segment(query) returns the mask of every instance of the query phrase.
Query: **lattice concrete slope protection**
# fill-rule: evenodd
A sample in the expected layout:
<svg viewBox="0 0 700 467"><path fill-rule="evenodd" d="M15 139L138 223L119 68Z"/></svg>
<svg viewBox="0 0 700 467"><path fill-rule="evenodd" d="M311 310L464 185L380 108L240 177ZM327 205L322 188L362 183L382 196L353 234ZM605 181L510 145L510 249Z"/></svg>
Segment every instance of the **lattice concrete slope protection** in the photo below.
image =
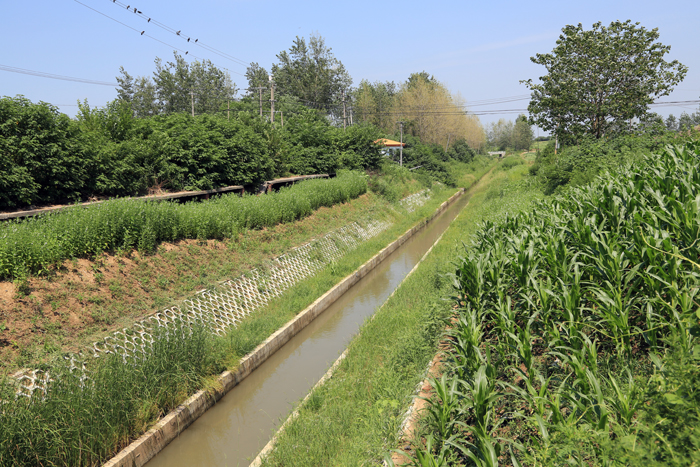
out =
<svg viewBox="0 0 700 467"><path fill-rule="evenodd" d="M424 189L405 198L400 201L401 206L406 209L409 213L414 211L418 208L425 204L431 196L430 190Z"/></svg>
<svg viewBox="0 0 700 467"><path fill-rule="evenodd" d="M153 334L158 329L175 329L178 323L185 326L202 325L218 335L223 335L247 316L300 281L312 275L323 267L338 259L361 243L379 234L391 225L389 221L370 221L363 226L358 223L352 223L328 234L321 238L303 245L236 279L223 282L219 287L199 292L195 297L185 300L183 306L174 306L150 316L136 323L131 327L114 332L79 354L65 357L69 362L71 372L78 372L82 382L88 377L85 362L86 356L98 357L108 354L119 354L125 362L148 355L154 340ZM47 385L51 380L48 373L38 370L26 370L16 375L19 384L17 395L31 397L35 391L40 391L45 397Z"/></svg>

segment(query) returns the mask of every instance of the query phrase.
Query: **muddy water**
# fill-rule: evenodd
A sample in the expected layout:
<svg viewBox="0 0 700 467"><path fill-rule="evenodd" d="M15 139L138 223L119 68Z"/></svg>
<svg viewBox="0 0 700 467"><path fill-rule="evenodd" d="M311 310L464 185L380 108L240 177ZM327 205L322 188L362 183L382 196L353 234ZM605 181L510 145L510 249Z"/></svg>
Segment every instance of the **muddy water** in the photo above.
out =
<svg viewBox="0 0 700 467"><path fill-rule="evenodd" d="M430 224L400 247L245 379L148 463L146 467L201 466L213 467L247 466L269 440L300 399L302 399L344 350L361 325L388 297L468 202L469 194L464 194Z"/></svg>

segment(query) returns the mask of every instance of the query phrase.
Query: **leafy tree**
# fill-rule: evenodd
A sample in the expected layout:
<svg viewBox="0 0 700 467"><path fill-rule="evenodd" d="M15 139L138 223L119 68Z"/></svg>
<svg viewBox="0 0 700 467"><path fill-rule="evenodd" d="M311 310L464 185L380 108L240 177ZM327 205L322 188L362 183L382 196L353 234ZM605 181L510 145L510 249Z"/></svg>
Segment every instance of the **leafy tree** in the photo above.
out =
<svg viewBox="0 0 700 467"><path fill-rule="evenodd" d="M21 95L13 98L7 97L0 98L0 206L15 206L69 199L79 199L88 181L86 166L88 162L84 158L80 147L76 146L77 125L54 106L43 102L33 103Z"/></svg>
<svg viewBox="0 0 700 467"><path fill-rule="evenodd" d="M354 120L371 123L389 133L393 133L397 130L393 126L393 120L391 117L391 110L394 98L397 92L397 86L393 81L384 83L380 82L371 83L363 79L352 95L352 104Z"/></svg>
<svg viewBox="0 0 700 467"><path fill-rule="evenodd" d="M512 139L512 145L517 150L529 150L533 139L533 134L532 129L525 115L519 115L516 120L513 130Z"/></svg>
<svg viewBox="0 0 700 467"><path fill-rule="evenodd" d="M531 115L530 122L546 130L572 134L577 138L584 134L590 134L598 138L625 127L623 123L643 116L655 98L668 95L676 84L682 81L688 69L676 60L668 62L663 59L671 48L655 41L660 37L657 29L648 30L629 20L624 22L616 21L605 27L599 22L595 23L592 30L585 31L580 23L576 26L566 25L551 54L536 54L530 61L546 67L547 73L537 85L531 80L522 81L533 93L528 109Z"/></svg>
<svg viewBox="0 0 700 467"><path fill-rule="evenodd" d="M332 49L325 45L325 41L321 36L311 35L308 44L305 39L297 36L289 51L282 51L277 56L279 63L273 65L272 70L275 86L275 99L279 96L288 95L298 98L304 105L329 111L333 105L337 105L341 100L342 91L349 89L352 83L352 79L342 63L332 53Z"/></svg>
<svg viewBox="0 0 700 467"><path fill-rule="evenodd" d="M138 77L134 82L134 91L131 102L133 112L136 117L150 117L158 114L159 110L159 106L157 100L157 91L153 81L146 77Z"/></svg>
<svg viewBox="0 0 700 467"><path fill-rule="evenodd" d="M665 124L668 131L678 131L678 122L675 116L671 114L672 115L669 115L665 121Z"/></svg>
<svg viewBox="0 0 700 467"><path fill-rule="evenodd" d="M700 112L689 114L687 112L683 112L680 117L678 121L678 130L680 131L689 130L700 124Z"/></svg>
<svg viewBox="0 0 700 467"><path fill-rule="evenodd" d="M266 69L254 61L247 69L245 75L248 82L248 87L246 91L249 96L258 95L258 90L255 88L262 87L268 89L268 100L269 98L269 75Z"/></svg>
<svg viewBox="0 0 700 467"><path fill-rule="evenodd" d="M396 131L399 121L405 122L404 130L421 138L424 142L439 144L446 148L449 141L454 141L461 138L466 139L472 147L477 147L482 143L484 135L482 127L477 117L468 114L465 108L466 104L463 98L458 94L451 94L447 87L425 72L412 74L396 94L391 114L392 118L392 128Z"/></svg>
<svg viewBox="0 0 700 467"><path fill-rule="evenodd" d="M470 147L465 139L460 138L451 145L448 150L447 155L451 158L463 162L470 162L473 160L475 153Z"/></svg>
<svg viewBox="0 0 700 467"><path fill-rule="evenodd" d="M493 122L489 125L487 135L489 145L497 149L502 151L511 146L513 137L514 126L513 122L504 119L500 119L496 122Z"/></svg>
<svg viewBox="0 0 700 467"><path fill-rule="evenodd" d="M117 99L123 102L131 102L133 98L134 90L134 78L125 70L123 66L120 66L119 71L120 69L121 77L117 75L116 79L119 84L119 88L116 88L118 96Z"/></svg>
<svg viewBox="0 0 700 467"><path fill-rule="evenodd" d="M195 114L219 112L236 96L237 90L228 73L218 68L209 60L187 63L183 57L175 53L173 62L165 62L157 57L155 61L156 69L152 80L146 77L133 78L124 68L120 67L121 76L116 78L120 86L117 88L118 100L130 103L135 116L141 117L182 112L191 112L193 103Z"/></svg>

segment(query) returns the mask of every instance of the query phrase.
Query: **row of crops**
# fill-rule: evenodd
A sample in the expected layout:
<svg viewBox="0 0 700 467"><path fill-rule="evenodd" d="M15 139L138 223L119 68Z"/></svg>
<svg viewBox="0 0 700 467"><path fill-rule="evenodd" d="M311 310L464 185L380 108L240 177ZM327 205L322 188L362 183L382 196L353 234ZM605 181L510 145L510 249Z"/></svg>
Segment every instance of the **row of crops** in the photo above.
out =
<svg viewBox="0 0 700 467"><path fill-rule="evenodd" d="M233 237L243 230L261 228L283 222L289 222L309 215L318 208L348 201L366 192L367 188L366 176L358 172L345 172L330 180L309 180L264 196L247 195L242 197L234 194L222 196L202 203L193 202L181 203L118 199L87 207L78 207L26 220L8 222L0 225L0 279L21 278L29 274L45 271L69 258L86 257L108 251L136 249L148 253L153 251L160 242L187 239L216 239Z"/></svg>
<svg viewBox="0 0 700 467"><path fill-rule="evenodd" d="M542 203L529 212L484 224L456 269L455 282L457 309L446 337L450 345L442 378L431 380L433 395L425 412L426 432L411 454L419 465L696 465L700 460L700 307L696 298L700 285L700 143L670 148L660 155L646 157L641 163L606 175L593 184Z"/></svg>

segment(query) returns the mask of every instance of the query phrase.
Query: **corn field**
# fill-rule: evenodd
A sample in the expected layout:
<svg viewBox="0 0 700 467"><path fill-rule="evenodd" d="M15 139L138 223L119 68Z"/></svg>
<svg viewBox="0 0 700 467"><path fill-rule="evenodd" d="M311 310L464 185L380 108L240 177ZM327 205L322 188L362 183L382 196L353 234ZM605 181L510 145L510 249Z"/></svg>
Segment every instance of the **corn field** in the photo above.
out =
<svg viewBox="0 0 700 467"><path fill-rule="evenodd" d="M667 148L662 154L646 157L641 164L606 174L592 184L538 204L533 210L483 225L458 262L454 276L455 310L444 339L449 342L443 377L431 379L433 394L424 413L422 440L409 452L418 466L465 465L580 465L699 465L700 452L700 306L696 298L700 284L700 143L691 144Z"/></svg>

